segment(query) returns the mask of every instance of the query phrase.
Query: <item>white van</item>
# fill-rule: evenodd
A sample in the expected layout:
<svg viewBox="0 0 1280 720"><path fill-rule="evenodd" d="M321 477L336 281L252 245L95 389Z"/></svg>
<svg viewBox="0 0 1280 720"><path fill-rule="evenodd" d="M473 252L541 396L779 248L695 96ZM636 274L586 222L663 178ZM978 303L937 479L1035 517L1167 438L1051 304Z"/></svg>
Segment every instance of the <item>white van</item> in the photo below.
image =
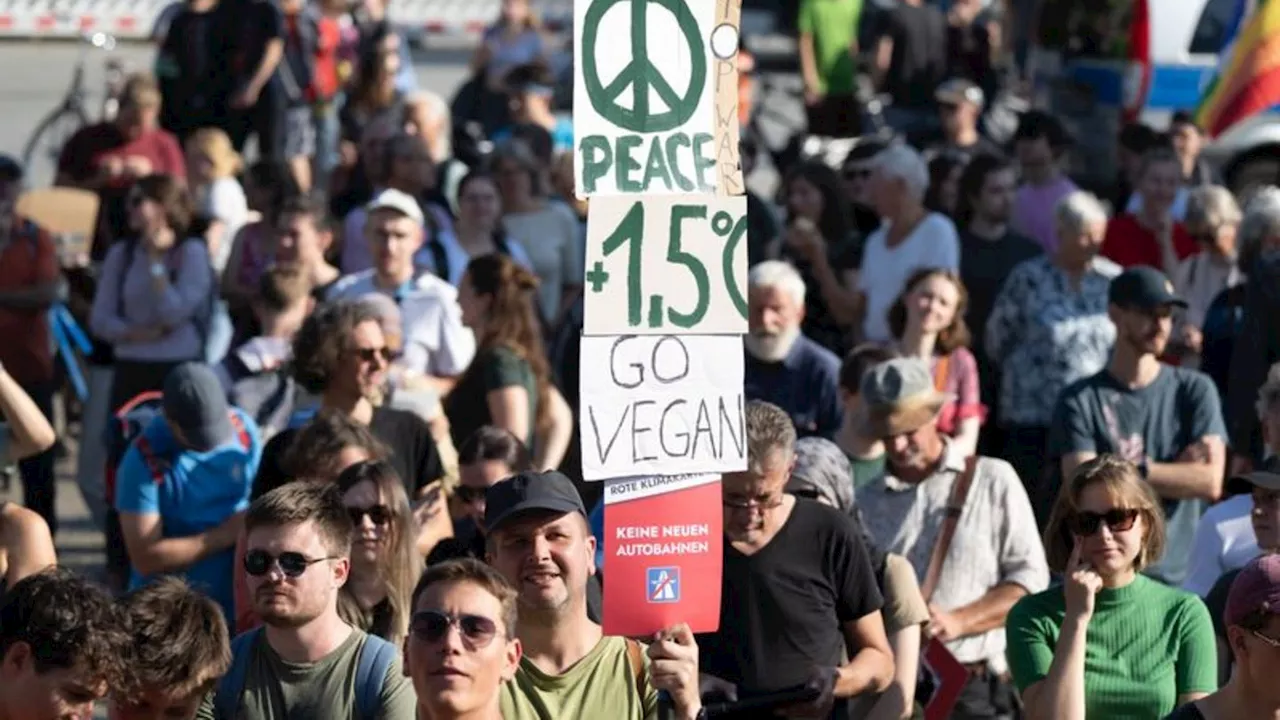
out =
<svg viewBox="0 0 1280 720"><path fill-rule="evenodd" d="M1028 63L1036 105L1054 112L1066 122L1076 141L1075 173L1094 189L1108 188L1116 179L1116 147L1120 130L1127 121L1140 120L1158 129L1166 129L1170 116L1177 110L1195 110L1203 90L1215 75L1219 54L1232 28L1239 0L1044 0ZM1221 170L1228 184L1236 190L1280 180L1280 115L1268 111L1238 125L1210 144L1204 155Z"/></svg>

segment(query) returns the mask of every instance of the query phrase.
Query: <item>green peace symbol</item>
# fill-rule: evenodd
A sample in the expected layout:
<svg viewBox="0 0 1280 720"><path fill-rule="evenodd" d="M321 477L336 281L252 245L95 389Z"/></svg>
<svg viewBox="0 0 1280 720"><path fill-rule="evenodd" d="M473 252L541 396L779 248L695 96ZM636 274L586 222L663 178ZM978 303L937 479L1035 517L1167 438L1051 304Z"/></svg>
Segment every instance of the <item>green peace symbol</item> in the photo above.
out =
<svg viewBox="0 0 1280 720"><path fill-rule="evenodd" d="M590 103L597 113L609 122L632 132L663 132L673 130L688 121L697 109L698 102L705 87L707 62L696 20L684 0L594 0L588 9L583 20L582 43L579 54L585 86ZM688 89L683 97L678 94L650 61L647 45L647 7L650 3L659 5L672 13L687 44L691 67ZM600 79L596 53L600 22L607 10L622 2L630 3L631 60L607 87ZM651 113L649 93L651 87L668 107L665 113ZM629 109L618 104L617 99L629 85L633 91L633 107Z"/></svg>

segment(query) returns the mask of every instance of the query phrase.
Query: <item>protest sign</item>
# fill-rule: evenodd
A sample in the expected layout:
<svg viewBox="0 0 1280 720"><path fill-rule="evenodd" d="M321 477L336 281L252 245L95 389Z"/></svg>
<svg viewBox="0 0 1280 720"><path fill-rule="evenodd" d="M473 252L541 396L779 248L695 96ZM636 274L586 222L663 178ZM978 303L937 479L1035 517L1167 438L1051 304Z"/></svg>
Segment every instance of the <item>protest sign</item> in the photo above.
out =
<svg viewBox="0 0 1280 720"><path fill-rule="evenodd" d="M574 4L575 75L574 104L576 186L578 197L615 194L694 193L741 194L744 190L738 155L737 74L736 59L739 41L740 0L578 0Z"/></svg>
<svg viewBox="0 0 1280 720"><path fill-rule="evenodd" d="M583 336L581 343L580 395L582 408L580 424L583 478L590 481L640 475L668 475L741 471L746 469L746 451L743 386L745 364L740 336L662 336Z"/></svg>
<svg viewBox="0 0 1280 720"><path fill-rule="evenodd" d="M598 197L590 201L585 280L588 297L585 306L584 333L596 335L693 333L698 334L745 334L748 330L745 284L747 273L747 225L745 197L656 196L642 200L623 197Z"/></svg>
<svg viewBox="0 0 1280 720"><path fill-rule="evenodd" d="M605 564L608 580L604 585L602 626L606 635L647 636L681 622L688 622L693 632L715 632L719 626L722 561L722 513L719 476L714 474L658 477L636 477L611 480L605 485Z"/></svg>

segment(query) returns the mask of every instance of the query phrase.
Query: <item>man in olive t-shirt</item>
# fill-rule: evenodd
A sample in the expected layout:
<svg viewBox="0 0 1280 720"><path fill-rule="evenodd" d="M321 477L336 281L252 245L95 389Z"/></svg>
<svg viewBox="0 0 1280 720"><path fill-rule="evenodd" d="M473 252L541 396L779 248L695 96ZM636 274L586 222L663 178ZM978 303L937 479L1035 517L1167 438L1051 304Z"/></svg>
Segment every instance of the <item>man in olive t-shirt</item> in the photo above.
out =
<svg viewBox="0 0 1280 720"><path fill-rule="evenodd" d="M505 683L500 704L504 720L558 720L572 718L620 720L657 720L658 690L667 690L674 703L673 720L700 720L703 716L698 683L697 647L687 624L668 629L647 649L634 640L603 636L601 627L588 618L586 610L587 579L594 573L595 538L590 533L585 510L576 488L566 476L552 470L544 473L524 472L491 486L487 491L484 525L489 531L487 547L491 564L518 590L519 617L516 630L524 653L513 682Z"/></svg>
<svg viewBox="0 0 1280 720"><path fill-rule="evenodd" d="M357 699L366 690L356 681L361 652L373 652L387 643L348 625L337 614L337 596L350 571L349 551L354 529L337 487L328 483L292 482L269 492L253 502L245 517L247 551L243 565L255 610L266 626L251 637L242 636L232 645L232 666L215 691L206 698L197 715L198 720L358 720ZM415 720L416 698L410 682L402 672L398 649L393 649L393 657L380 681L376 720ZM236 687L237 666L243 669L241 683ZM231 718L220 713L230 709Z"/></svg>

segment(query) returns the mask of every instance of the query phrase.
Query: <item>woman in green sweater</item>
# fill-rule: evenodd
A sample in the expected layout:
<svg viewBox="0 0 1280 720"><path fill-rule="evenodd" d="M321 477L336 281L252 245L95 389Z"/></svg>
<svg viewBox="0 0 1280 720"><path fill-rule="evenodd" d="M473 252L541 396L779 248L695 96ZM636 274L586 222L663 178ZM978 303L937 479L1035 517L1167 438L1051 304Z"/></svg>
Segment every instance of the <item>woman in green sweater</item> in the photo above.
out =
<svg viewBox="0 0 1280 720"><path fill-rule="evenodd" d="M1041 593L1022 598L1010 611L1006 623L1008 663L1022 695L1028 720L1152 720L1163 717L1178 706L1205 696L1216 689L1216 653L1212 626L1207 609L1197 596L1164 585L1138 573L1159 559L1165 543L1164 515L1157 497L1132 463L1106 455L1082 464L1060 494L1045 531L1045 547L1050 568L1063 575L1063 582Z"/></svg>

